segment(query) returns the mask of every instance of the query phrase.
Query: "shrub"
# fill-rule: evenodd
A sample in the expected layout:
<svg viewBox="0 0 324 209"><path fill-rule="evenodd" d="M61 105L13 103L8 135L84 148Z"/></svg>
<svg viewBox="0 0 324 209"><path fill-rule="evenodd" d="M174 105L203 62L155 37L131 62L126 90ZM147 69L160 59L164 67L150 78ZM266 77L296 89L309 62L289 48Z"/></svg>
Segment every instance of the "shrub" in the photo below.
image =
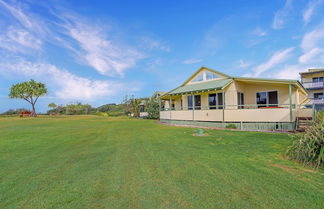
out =
<svg viewBox="0 0 324 209"><path fill-rule="evenodd" d="M226 124L226 128L231 129L236 129L237 128L235 124L231 123L227 125Z"/></svg>
<svg viewBox="0 0 324 209"><path fill-rule="evenodd" d="M96 112L95 115L106 117L108 117L108 113L100 112Z"/></svg>
<svg viewBox="0 0 324 209"><path fill-rule="evenodd" d="M125 114L125 112L121 111L111 111L113 112L108 112L108 116L116 117L120 116L124 116Z"/></svg>
<svg viewBox="0 0 324 209"><path fill-rule="evenodd" d="M150 119L159 119L160 112L159 107L159 100L155 98L150 98L147 102L146 106L146 110L148 113L148 114L147 118Z"/></svg>
<svg viewBox="0 0 324 209"><path fill-rule="evenodd" d="M287 154L289 158L301 162L305 165L313 166L317 168L324 167L324 119L322 113L317 114L316 120L313 126L308 128L304 134L293 135L292 137L294 140L292 145L288 147Z"/></svg>

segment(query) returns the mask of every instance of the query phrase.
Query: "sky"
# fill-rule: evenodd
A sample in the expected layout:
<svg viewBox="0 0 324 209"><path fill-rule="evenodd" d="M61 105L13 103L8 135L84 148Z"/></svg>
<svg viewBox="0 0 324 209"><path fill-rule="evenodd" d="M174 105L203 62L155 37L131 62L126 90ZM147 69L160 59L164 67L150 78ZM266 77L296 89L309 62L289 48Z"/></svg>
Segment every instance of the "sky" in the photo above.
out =
<svg viewBox="0 0 324 209"><path fill-rule="evenodd" d="M77 102L88 103L95 107L109 103L120 103L126 94L141 97L149 96L156 91L168 91L178 86L203 65L233 76L293 79L299 79L299 73L310 68L324 68L324 0L226 0L222 1L206 0L165 0L161 1L141 0L137 1L115 0L49 0L45 1L27 0L23 1L11 0L0 0L0 112L15 108L30 108L29 104L22 100L8 98L10 86L14 84L32 79L45 83L48 89L48 94L40 99L36 107L38 112L46 112L48 103L65 104Z"/></svg>

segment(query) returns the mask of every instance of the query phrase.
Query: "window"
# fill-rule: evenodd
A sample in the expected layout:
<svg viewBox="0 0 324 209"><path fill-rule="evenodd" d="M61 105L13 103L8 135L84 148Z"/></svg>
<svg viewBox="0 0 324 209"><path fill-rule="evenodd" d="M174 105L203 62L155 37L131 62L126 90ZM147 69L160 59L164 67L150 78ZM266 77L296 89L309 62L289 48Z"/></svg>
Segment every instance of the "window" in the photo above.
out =
<svg viewBox="0 0 324 209"><path fill-rule="evenodd" d="M217 96L217 103L218 109L223 109L223 94L222 93L218 93Z"/></svg>
<svg viewBox="0 0 324 209"><path fill-rule="evenodd" d="M181 102L180 107L182 111L183 108L183 100L181 98Z"/></svg>
<svg viewBox="0 0 324 209"><path fill-rule="evenodd" d="M265 107L267 103L267 92L259 92L261 93L257 93L257 101L258 107Z"/></svg>
<svg viewBox="0 0 324 209"><path fill-rule="evenodd" d="M223 100L223 95L224 94L220 93L215 94L217 93L213 94L209 94L209 109L221 109L223 108L222 104Z"/></svg>
<svg viewBox="0 0 324 209"><path fill-rule="evenodd" d="M194 98L195 102L194 100L195 109L201 109L201 96L199 95L194 95ZM189 95L191 96L186 97L188 98L188 110L192 110L193 108L193 96Z"/></svg>
<svg viewBox="0 0 324 209"><path fill-rule="evenodd" d="M256 97L258 107L269 107L269 106L273 107L278 106L278 92L276 91L273 91L269 92L257 92Z"/></svg>
<svg viewBox="0 0 324 209"><path fill-rule="evenodd" d="M312 80L314 83L321 82L323 82L324 81L324 77L313 77Z"/></svg>
<svg viewBox="0 0 324 209"><path fill-rule="evenodd" d="M323 98L323 93L314 93L314 99L317 100L323 99L324 97Z"/></svg>
<svg viewBox="0 0 324 209"><path fill-rule="evenodd" d="M196 95L194 96L195 102L195 109L200 110L201 108L201 96L200 95Z"/></svg>
<svg viewBox="0 0 324 209"><path fill-rule="evenodd" d="M276 91L271 91L273 92L268 92L268 102L269 106L278 106L278 92Z"/></svg>
<svg viewBox="0 0 324 209"><path fill-rule="evenodd" d="M209 102L209 109L216 109L216 95L218 94L209 94L209 100L208 98Z"/></svg>
<svg viewBox="0 0 324 209"><path fill-rule="evenodd" d="M218 76L216 74L209 71L206 71L206 80L210 80L218 78Z"/></svg>
<svg viewBox="0 0 324 209"><path fill-rule="evenodd" d="M192 81L192 82L196 82L203 81L204 80L204 76L203 73L205 72L200 72Z"/></svg>
<svg viewBox="0 0 324 209"><path fill-rule="evenodd" d="M237 95L238 105L238 109L244 109L244 105L243 107L244 103L244 94L240 92L238 92Z"/></svg>
<svg viewBox="0 0 324 209"><path fill-rule="evenodd" d="M188 109L191 110L192 110L193 106L193 99L191 95L187 97L188 103Z"/></svg>
<svg viewBox="0 0 324 209"><path fill-rule="evenodd" d="M219 76L215 73L208 71L203 71L201 72L193 78L191 82L199 82L204 81L211 80L219 78Z"/></svg>

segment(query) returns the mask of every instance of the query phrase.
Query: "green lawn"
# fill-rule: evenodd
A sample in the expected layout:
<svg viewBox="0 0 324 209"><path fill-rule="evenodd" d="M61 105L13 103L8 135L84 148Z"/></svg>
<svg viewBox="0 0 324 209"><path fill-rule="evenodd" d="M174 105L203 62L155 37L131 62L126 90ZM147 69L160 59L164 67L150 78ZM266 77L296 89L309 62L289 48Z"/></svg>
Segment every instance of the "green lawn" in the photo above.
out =
<svg viewBox="0 0 324 209"><path fill-rule="evenodd" d="M210 136L201 137L193 136L195 129L161 125L153 121L121 118L87 117L78 116L63 118L0 118L0 208L67 208L71 209L86 208L113 208L117 209L140 208L154 209L163 208L324 208L324 171L314 171L284 158L283 153L292 140L285 134L211 130L206 130Z"/></svg>

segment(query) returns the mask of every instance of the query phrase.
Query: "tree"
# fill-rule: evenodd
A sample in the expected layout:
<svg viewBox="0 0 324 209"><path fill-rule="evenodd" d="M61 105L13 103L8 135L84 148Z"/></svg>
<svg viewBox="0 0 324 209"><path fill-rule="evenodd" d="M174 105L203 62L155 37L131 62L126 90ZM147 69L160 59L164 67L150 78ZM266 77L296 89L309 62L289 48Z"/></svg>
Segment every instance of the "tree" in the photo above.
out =
<svg viewBox="0 0 324 209"><path fill-rule="evenodd" d="M158 119L159 117L160 112L159 107L160 107L159 103L159 99L157 98L151 98L147 101L146 106L146 111L148 114L147 118L152 119Z"/></svg>
<svg viewBox="0 0 324 209"><path fill-rule="evenodd" d="M139 117L140 115L140 110L141 106L140 106L142 102L142 100L140 99L134 99L132 102L133 112L132 112L134 115L134 117Z"/></svg>
<svg viewBox="0 0 324 209"><path fill-rule="evenodd" d="M23 99L32 105L32 116L36 116L35 105L39 97L47 94L47 90L46 85L40 82L36 82L36 81L32 79L29 81L20 83L13 85L10 89L9 98L14 98Z"/></svg>
<svg viewBox="0 0 324 209"><path fill-rule="evenodd" d="M53 109L57 108L57 105L53 102L49 104L48 107L49 108Z"/></svg>
<svg viewBox="0 0 324 209"><path fill-rule="evenodd" d="M53 114L53 113L57 114L57 108L58 106L53 102L49 104L48 103L48 108L51 108L51 111L48 111L49 114Z"/></svg>
<svg viewBox="0 0 324 209"><path fill-rule="evenodd" d="M89 113L92 109L91 105L87 104L83 104L79 102L76 102L78 103L66 105L66 114L71 115L76 115L89 114Z"/></svg>

